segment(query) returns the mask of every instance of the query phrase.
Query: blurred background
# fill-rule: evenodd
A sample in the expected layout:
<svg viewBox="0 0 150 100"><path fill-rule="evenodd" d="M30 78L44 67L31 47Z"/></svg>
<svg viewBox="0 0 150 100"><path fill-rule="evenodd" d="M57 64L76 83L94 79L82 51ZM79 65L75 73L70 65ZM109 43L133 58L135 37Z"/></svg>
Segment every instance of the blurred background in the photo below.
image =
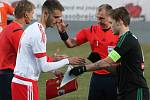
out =
<svg viewBox="0 0 150 100"><path fill-rule="evenodd" d="M150 11L149 0L58 0L61 2L65 9L62 19L66 21L65 22L69 24L68 28L68 32L71 37L75 36L76 32L85 27L91 26L94 22L96 25L96 19L95 15L96 11L96 7L100 6L101 4L105 4L105 3L109 4L114 8L121 6L125 6L129 12L131 16L131 23L130 27L132 31L138 38L142 46L144 52L145 60L145 71L144 73L149 86L150 88L150 73L149 75L150 69L150 61L149 63L150 55ZM54 29L49 28L46 31L48 42L48 54L51 56L56 49L61 49L61 53L70 55L71 56L78 55L86 58L89 54L90 50L89 46L86 44L77 48L71 49L66 48L62 41L60 39L58 32ZM89 82L91 74L92 73L87 73L78 78L79 89L76 92L70 93L61 97L56 98L53 100L87 100ZM41 100L45 100L45 81L49 78L54 77L52 74L48 73L43 73L40 78L39 83L40 98ZM41 13L41 6L45 0L28 0L32 2L36 5L36 6L34 18L34 21L38 19ZM13 6L15 6L17 1L20 1L18 0L2 0L6 2L7 2ZM9 20L13 19L13 17L9 15Z"/></svg>
<svg viewBox="0 0 150 100"><path fill-rule="evenodd" d="M62 19L66 21L69 25L68 30L71 36L74 36L76 32L85 27L91 26L96 20L95 14L96 12L96 7L100 6L101 4L105 4L105 3L109 4L114 8L121 6L125 6L129 12L131 16L132 21L130 27L131 25L131 30L134 32L141 42L150 42L150 33L149 35L150 29L150 8L148 0L108 0L92 0L92 3L91 0L59 0L62 4L64 6L65 10L63 13L63 15ZM41 7L43 3L46 0L28 0L32 2L36 5L36 7L34 16L34 20L38 20L41 13ZM54 29L48 29L46 33L47 33L48 39L50 41L58 41L60 40L56 30ZM13 6L15 7L16 3L20 0L1 0L7 2ZM9 16L9 20L12 20L13 16Z"/></svg>

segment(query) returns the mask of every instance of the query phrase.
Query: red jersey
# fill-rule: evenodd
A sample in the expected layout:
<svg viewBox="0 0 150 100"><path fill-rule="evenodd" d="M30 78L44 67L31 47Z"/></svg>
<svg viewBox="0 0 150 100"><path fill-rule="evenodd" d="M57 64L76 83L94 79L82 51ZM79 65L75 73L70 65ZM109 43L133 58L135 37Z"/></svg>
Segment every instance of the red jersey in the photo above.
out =
<svg viewBox="0 0 150 100"><path fill-rule="evenodd" d="M6 27L7 23L7 14L13 15L14 10L15 9L6 3L2 2L0 2L0 32Z"/></svg>
<svg viewBox="0 0 150 100"><path fill-rule="evenodd" d="M102 59L106 58L108 54L108 52L112 50L113 46L114 48L116 44L119 36L118 35L114 35L111 29L107 30L108 31L103 31L101 26L97 25L98 26L94 25L96 26L92 26L88 28L85 28L79 31L76 35L76 39L78 44L80 45L84 43L89 42L89 43L91 47L92 52L95 52L99 54ZM94 73L101 74L107 74L111 73L106 70L98 70L93 72L96 72Z"/></svg>
<svg viewBox="0 0 150 100"><path fill-rule="evenodd" d="M0 70L5 69L11 69L13 70L15 66L16 62L17 51L19 42L22 34L23 33L23 29L22 28L18 23L14 22L13 22L7 26L6 27L2 32L0 36L0 47L1 45L0 50Z"/></svg>

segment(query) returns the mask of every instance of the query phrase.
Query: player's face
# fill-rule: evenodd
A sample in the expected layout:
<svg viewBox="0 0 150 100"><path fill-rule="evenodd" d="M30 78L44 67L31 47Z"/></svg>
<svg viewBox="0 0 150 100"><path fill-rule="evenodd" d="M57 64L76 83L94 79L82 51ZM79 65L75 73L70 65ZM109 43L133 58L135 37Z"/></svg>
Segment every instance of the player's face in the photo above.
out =
<svg viewBox="0 0 150 100"><path fill-rule="evenodd" d="M103 26L103 25L107 26L106 25L108 26L108 16L106 10L104 9L98 10L97 8L96 14L97 22L98 24Z"/></svg>
<svg viewBox="0 0 150 100"><path fill-rule="evenodd" d="M33 18L34 10L33 10L29 12L26 12L25 19L26 24L30 24L30 22L31 22Z"/></svg>
<svg viewBox="0 0 150 100"><path fill-rule="evenodd" d="M62 15L62 11L58 10L55 10L51 13L50 13L47 19L46 25L47 29L49 27L54 27L55 26L58 21L59 23L61 19L60 19Z"/></svg>
<svg viewBox="0 0 150 100"><path fill-rule="evenodd" d="M118 22L117 22L113 19L109 17L109 23L114 34L117 34L115 35L119 34L120 27Z"/></svg>

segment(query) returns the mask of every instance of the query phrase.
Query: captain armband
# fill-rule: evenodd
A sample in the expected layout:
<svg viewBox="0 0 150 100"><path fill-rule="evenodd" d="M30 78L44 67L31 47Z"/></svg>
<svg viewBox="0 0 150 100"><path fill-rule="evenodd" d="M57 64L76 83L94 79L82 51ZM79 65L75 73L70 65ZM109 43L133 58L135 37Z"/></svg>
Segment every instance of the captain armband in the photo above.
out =
<svg viewBox="0 0 150 100"><path fill-rule="evenodd" d="M119 53L118 53L114 50L113 50L109 53L108 57L110 57L114 62L118 61L121 57Z"/></svg>
<svg viewBox="0 0 150 100"><path fill-rule="evenodd" d="M62 32L64 33L59 32L59 34L62 40L65 41L70 37L68 35L67 32Z"/></svg>

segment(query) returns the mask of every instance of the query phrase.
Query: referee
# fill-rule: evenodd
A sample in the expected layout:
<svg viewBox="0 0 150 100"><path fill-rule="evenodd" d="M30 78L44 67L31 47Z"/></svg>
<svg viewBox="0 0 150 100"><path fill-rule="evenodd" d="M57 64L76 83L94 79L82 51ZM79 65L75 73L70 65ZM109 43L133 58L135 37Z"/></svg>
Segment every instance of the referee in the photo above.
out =
<svg viewBox="0 0 150 100"><path fill-rule="evenodd" d="M57 24L57 27L59 31L61 39L63 40L67 47L71 48L76 47L88 42L91 48L91 53L87 59L94 63L95 62L99 60L103 59L107 57L109 52L115 47L118 39L119 35L114 35L111 28L109 22L108 24L108 20L109 14L112 9L112 7L108 4L103 4L98 7L97 6L96 13L97 23L95 26L94 24L90 27L81 29L79 32L77 32L75 37L73 38L69 37L65 31L62 31L65 29L63 21L62 22ZM115 74L107 70L102 69L104 70L97 70L92 73L92 75L89 88L88 100L99 100L100 97L101 99L102 100L116 100L117 94L117 82L116 80L117 78ZM100 84L102 85L99 85Z"/></svg>
<svg viewBox="0 0 150 100"><path fill-rule="evenodd" d="M130 19L129 14L125 8L123 7L118 8L114 9L110 15L110 19L109 22L114 33L115 34L119 34L120 36L117 45L109 54L106 58L95 63L83 66L79 66L72 69L70 73L70 75L77 75L75 76L82 74L83 72L101 69L106 69L111 70L115 68L117 68L118 80L118 96L117 100L149 100L149 89L147 85L146 81L143 75L143 56L141 48L137 38L136 37L129 29ZM121 65L117 66L116 67L117 62L121 62Z"/></svg>

